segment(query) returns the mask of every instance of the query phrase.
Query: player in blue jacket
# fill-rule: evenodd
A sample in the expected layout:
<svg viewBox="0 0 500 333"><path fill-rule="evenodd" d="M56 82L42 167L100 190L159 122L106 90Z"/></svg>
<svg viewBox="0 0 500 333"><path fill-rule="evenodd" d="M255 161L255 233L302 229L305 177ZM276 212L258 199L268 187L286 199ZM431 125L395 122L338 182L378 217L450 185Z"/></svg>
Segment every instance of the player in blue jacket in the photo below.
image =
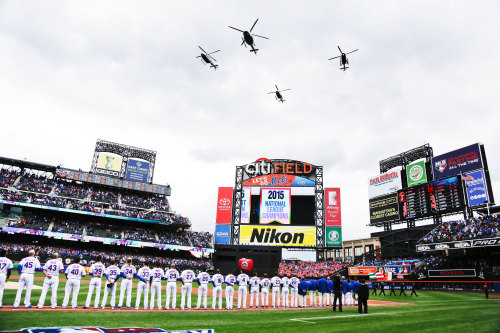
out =
<svg viewBox="0 0 500 333"><path fill-rule="evenodd" d="M345 277L343 275L342 278L342 285L343 301L343 305L346 305L347 303L346 298L349 291L349 284Z"/></svg>
<svg viewBox="0 0 500 333"><path fill-rule="evenodd" d="M319 294L319 307L326 306L326 301L329 295L328 285L327 284L327 280L323 277L319 279L317 283L317 287Z"/></svg>
<svg viewBox="0 0 500 333"><path fill-rule="evenodd" d="M359 303L358 302L358 289L361 284L360 282L355 279L352 283L353 287L353 297L354 295L355 304Z"/></svg>
<svg viewBox="0 0 500 333"><path fill-rule="evenodd" d="M310 279L309 282L309 289L310 303L310 307L317 306L316 294L317 288L317 281L314 279Z"/></svg>
<svg viewBox="0 0 500 333"><path fill-rule="evenodd" d="M333 282L330 277L327 278L327 282L329 293L329 298L327 298L327 302L326 305L329 306L330 300L330 298L333 305L333 295L334 291Z"/></svg>
<svg viewBox="0 0 500 333"><path fill-rule="evenodd" d="M299 285L298 289L299 299L299 306L301 307L305 307L307 302L306 303L307 292L309 289L309 282L305 280L303 276L302 275Z"/></svg>

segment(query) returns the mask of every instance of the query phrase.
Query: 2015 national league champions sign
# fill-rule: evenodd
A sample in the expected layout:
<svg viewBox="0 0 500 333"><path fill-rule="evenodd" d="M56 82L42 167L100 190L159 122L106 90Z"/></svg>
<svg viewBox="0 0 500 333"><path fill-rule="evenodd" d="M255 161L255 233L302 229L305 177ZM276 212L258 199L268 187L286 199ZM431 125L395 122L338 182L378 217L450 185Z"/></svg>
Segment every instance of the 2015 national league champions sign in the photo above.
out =
<svg viewBox="0 0 500 333"><path fill-rule="evenodd" d="M221 244L294 247L341 247L342 243L340 199L340 188L323 189L323 167L295 160L259 158L254 162L236 167L236 180L233 188L219 188L215 244ZM230 223L228 217L228 209L231 210ZM227 224L230 224L229 237Z"/></svg>

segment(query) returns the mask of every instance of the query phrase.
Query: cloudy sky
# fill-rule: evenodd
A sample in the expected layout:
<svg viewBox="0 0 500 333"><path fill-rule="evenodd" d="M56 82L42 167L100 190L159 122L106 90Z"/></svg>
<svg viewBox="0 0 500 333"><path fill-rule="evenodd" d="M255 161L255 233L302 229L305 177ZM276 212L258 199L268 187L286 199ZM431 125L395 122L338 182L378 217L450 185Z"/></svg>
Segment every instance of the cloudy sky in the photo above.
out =
<svg viewBox="0 0 500 333"><path fill-rule="evenodd" d="M499 133L500 47L498 40L500 3L496 1L418 1L116 1L0 1L0 155L89 171L95 142L98 138L156 150L158 154L154 182L173 186L171 204L176 211L191 218L195 230L214 231L218 186L233 186L235 166L249 163L260 157L296 159L324 166L324 186L338 186L342 188L344 240L366 237L377 229L369 228L367 178L378 173L378 160L429 142L437 155L478 141L485 144L494 190L500 196L500 137ZM227 26L249 29L257 17L259 21L253 32L271 38L255 40L260 52L256 56L240 45L241 35ZM215 55L220 67L216 72L195 58L199 53L198 44L208 51L222 50ZM351 69L341 72L337 63L326 59L338 55L337 44L346 51L358 48L350 57ZM293 89L285 94L286 102L281 104L268 94L275 86Z"/></svg>

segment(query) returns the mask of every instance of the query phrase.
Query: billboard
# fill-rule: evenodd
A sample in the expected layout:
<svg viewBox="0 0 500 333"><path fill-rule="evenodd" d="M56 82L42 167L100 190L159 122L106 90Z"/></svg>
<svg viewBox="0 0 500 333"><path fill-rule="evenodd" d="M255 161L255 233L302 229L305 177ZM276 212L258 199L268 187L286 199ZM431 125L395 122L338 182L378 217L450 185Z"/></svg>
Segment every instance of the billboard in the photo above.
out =
<svg viewBox="0 0 500 333"><path fill-rule="evenodd" d="M390 171L386 173L375 176L368 179L368 186L369 198L373 198L387 194L396 192L402 188L401 170L396 171Z"/></svg>
<svg viewBox="0 0 500 333"><path fill-rule="evenodd" d="M341 205L340 188L325 188L325 226L341 226Z"/></svg>
<svg viewBox="0 0 500 333"><path fill-rule="evenodd" d="M483 169L475 171L464 174L463 179L465 182L467 194L468 201L470 206L484 205L485 201L490 202L485 174Z"/></svg>
<svg viewBox="0 0 500 333"><path fill-rule="evenodd" d="M291 192L290 188L263 188L261 191L260 216L260 224L283 224L288 225L290 224L291 208Z"/></svg>
<svg viewBox="0 0 500 333"><path fill-rule="evenodd" d="M480 150L480 145L477 143L472 145L455 150L432 158L432 167L434 179L440 179L465 173L483 168L483 163Z"/></svg>
<svg viewBox="0 0 500 333"><path fill-rule="evenodd" d="M410 187L421 184L426 183L428 182L427 177L426 170L425 161L418 161L420 162L413 163L407 166L406 167L407 181L408 187Z"/></svg>
<svg viewBox="0 0 500 333"><path fill-rule="evenodd" d="M240 225L240 244L245 245L255 245L278 246L294 247L295 246L309 246L314 247L316 244L316 227L302 227L280 226L258 226Z"/></svg>
<svg viewBox="0 0 500 333"><path fill-rule="evenodd" d="M231 224L232 211L233 187L219 187L218 191L217 208L216 220L216 224Z"/></svg>
<svg viewBox="0 0 500 333"><path fill-rule="evenodd" d="M243 181L243 185L250 186L314 186L316 182L299 176L282 174L271 174L269 175L265 175L252 178Z"/></svg>
<svg viewBox="0 0 500 333"><path fill-rule="evenodd" d="M216 227L215 232L214 243L217 244L230 244L231 225L223 224L217 224Z"/></svg>
<svg viewBox="0 0 500 333"><path fill-rule="evenodd" d="M370 224L399 220L399 216L398 193L390 194L384 196L369 200Z"/></svg>
<svg viewBox="0 0 500 333"><path fill-rule="evenodd" d="M241 216L240 223L245 224L249 224L250 222L251 202L251 189L247 187L243 187L242 191L241 208Z"/></svg>
<svg viewBox="0 0 500 333"><path fill-rule="evenodd" d="M362 267L348 267L348 275L351 276L365 276L371 274L373 274L377 272L377 267L375 266L366 266Z"/></svg>
<svg viewBox="0 0 500 333"><path fill-rule="evenodd" d="M149 176L150 167L150 163L146 161L138 159L133 158L129 158L127 164L125 175L125 179L135 181L144 182L148 182Z"/></svg>
<svg viewBox="0 0 500 333"><path fill-rule="evenodd" d="M428 277L431 278L441 278L460 277L476 277L476 270L474 269L444 269L442 270L428 270Z"/></svg>
<svg viewBox="0 0 500 333"><path fill-rule="evenodd" d="M342 231L341 227L326 227L326 246L329 247L342 247Z"/></svg>
<svg viewBox="0 0 500 333"><path fill-rule="evenodd" d="M104 152L99 152L98 155L96 172L99 173L113 176L117 177L120 175L120 171L122 166L123 157L119 155L114 153Z"/></svg>

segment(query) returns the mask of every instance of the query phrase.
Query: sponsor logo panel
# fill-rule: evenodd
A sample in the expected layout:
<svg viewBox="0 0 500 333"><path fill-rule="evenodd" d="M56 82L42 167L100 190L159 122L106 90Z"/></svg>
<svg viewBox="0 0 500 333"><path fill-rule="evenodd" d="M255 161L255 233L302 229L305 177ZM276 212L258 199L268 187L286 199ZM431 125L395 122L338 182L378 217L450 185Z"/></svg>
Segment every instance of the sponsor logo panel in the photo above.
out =
<svg viewBox="0 0 500 333"><path fill-rule="evenodd" d="M231 225L225 224L216 224L215 234L214 241L217 244L229 244L230 242Z"/></svg>
<svg viewBox="0 0 500 333"><path fill-rule="evenodd" d="M337 247L342 247L342 231L341 227L326 227L326 246Z"/></svg>
<svg viewBox="0 0 500 333"><path fill-rule="evenodd" d="M426 183L427 181L427 177L425 165L425 161L421 161L411 164L406 167L407 177L408 187Z"/></svg>
<svg viewBox="0 0 500 333"><path fill-rule="evenodd" d="M479 145L478 143L437 156L433 157L431 161L434 179L440 179L461 174L483 168L483 164Z"/></svg>
<svg viewBox="0 0 500 333"><path fill-rule="evenodd" d="M440 278L459 277L476 277L476 270L474 269L450 269L448 270L428 270L428 277L433 278Z"/></svg>
<svg viewBox="0 0 500 333"><path fill-rule="evenodd" d="M341 226L341 203L340 188L325 188L325 226Z"/></svg>
<svg viewBox="0 0 500 333"><path fill-rule="evenodd" d="M398 193L391 194L370 200L369 201L370 219L370 223L389 222L387 221L399 220L399 214Z"/></svg>
<svg viewBox="0 0 500 333"><path fill-rule="evenodd" d="M251 245L288 246L316 246L316 227L302 227L280 226L258 226L240 225L240 244Z"/></svg>
<svg viewBox="0 0 500 333"><path fill-rule="evenodd" d="M402 182L401 173L400 169L395 171L390 171L386 173L376 176L372 177L368 179L368 186L369 198L373 198L387 194L396 192L402 188Z"/></svg>
<svg viewBox="0 0 500 333"><path fill-rule="evenodd" d="M465 181L467 193L468 201L470 206L484 205L485 201L489 203L489 198L484 170L481 169L473 172L469 172L463 175L463 180Z"/></svg>
<svg viewBox="0 0 500 333"><path fill-rule="evenodd" d="M216 224L231 224L232 212L232 205L233 187L219 187L218 194L217 207Z"/></svg>

